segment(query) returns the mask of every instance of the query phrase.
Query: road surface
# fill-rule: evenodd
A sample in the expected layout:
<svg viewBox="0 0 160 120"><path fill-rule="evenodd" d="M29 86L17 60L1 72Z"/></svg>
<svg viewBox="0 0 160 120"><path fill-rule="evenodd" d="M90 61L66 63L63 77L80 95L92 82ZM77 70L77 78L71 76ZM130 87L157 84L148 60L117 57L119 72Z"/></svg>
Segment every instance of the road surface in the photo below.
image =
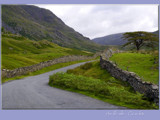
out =
<svg viewBox="0 0 160 120"><path fill-rule="evenodd" d="M42 74L34 76L27 77L19 80L15 80L10 82L4 83L2 86L2 109L124 109L124 107L117 106L95 99L89 97L81 94L63 90L56 88L51 87L48 85L49 79L49 75L51 75L54 73L62 71L62 72L66 72L66 70L74 68L81 65L85 63L84 61L83 63L79 63L55 70Z"/></svg>

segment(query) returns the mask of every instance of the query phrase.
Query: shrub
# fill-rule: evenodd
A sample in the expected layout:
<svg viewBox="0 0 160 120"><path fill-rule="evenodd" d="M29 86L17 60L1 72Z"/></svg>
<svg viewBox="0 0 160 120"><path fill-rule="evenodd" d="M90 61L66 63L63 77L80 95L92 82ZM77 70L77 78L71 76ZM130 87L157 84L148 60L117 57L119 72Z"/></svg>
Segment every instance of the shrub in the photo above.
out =
<svg viewBox="0 0 160 120"><path fill-rule="evenodd" d="M80 76L82 75L76 75L65 73L58 73L51 75L49 79L49 85L55 87L53 86L58 87L64 89L68 89L72 91L82 91L86 93L88 94L86 95L94 95L103 100L109 99L110 103L112 100L112 103L120 105L130 107L128 108L150 109L157 108L157 106L156 106L150 102L144 99L143 100L143 95L137 92L136 93L130 92L130 91L126 89L126 87L119 85L117 86L116 84L113 86L99 79L95 79L90 77Z"/></svg>
<svg viewBox="0 0 160 120"><path fill-rule="evenodd" d="M129 108L144 109L150 109L157 108L154 103L151 102L144 98L143 94L141 94L137 92L135 92L131 86L126 82L121 81L116 79L109 74L106 70L100 68L100 67L99 61L92 62L92 64L88 65L85 64L78 67L74 69L68 70L67 73L56 74L50 77L50 85L53 86L59 86L57 87L69 90L71 88L76 90L71 90L72 91L77 92L77 90L81 92L82 91L88 93L85 95L93 96L93 94L100 99L106 102L109 102L113 104L121 106L125 106ZM87 67L87 70L85 70L86 68L86 66L92 66L91 68Z"/></svg>
<svg viewBox="0 0 160 120"><path fill-rule="evenodd" d="M85 77L80 75L78 76L72 74L62 73L57 73L55 74L51 76L50 75L49 84L51 86L58 86L64 88L69 88L77 90L86 91L92 93L94 93L96 95L106 95L104 96L110 95L110 93L107 87L107 84L105 82L98 79L94 79L90 77Z"/></svg>
<svg viewBox="0 0 160 120"><path fill-rule="evenodd" d="M86 70L90 69L92 67L92 63L91 62L89 63L84 64L86 65L81 65L80 68Z"/></svg>

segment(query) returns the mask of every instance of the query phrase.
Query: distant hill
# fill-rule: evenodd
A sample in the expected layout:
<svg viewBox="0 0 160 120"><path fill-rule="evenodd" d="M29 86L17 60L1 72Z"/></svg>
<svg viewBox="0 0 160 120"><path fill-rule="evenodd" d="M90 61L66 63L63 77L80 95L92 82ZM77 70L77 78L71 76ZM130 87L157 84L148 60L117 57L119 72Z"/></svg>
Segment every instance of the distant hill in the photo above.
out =
<svg viewBox="0 0 160 120"><path fill-rule="evenodd" d="M159 35L159 30L158 30L152 33Z"/></svg>
<svg viewBox="0 0 160 120"><path fill-rule="evenodd" d="M2 5L2 26L5 30L10 32L14 34L19 34L32 40L38 41L43 40L47 40L54 43L58 44L58 45L77 49L82 50L89 51L93 52L101 50L102 48L101 46L95 43L88 38L77 32L72 28L66 25L63 21L50 11L49 10L30 5Z"/></svg>
<svg viewBox="0 0 160 120"><path fill-rule="evenodd" d="M118 34L113 34L102 37L100 37L93 39L94 42L102 45L122 45L126 43L127 41L122 39L122 37L124 33L116 33ZM158 29L157 31L153 32L153 33L158 35L159 33Z"/></svg>
<svg viewBox="0 0 160 120"><path fill-rule="evenodd" d="M121 38L123 35L123 33L119 33L117 34L113 34L102 37L97 38L93 39L94 42L102 45L122 45L127 42L125 41Z"/></svg>

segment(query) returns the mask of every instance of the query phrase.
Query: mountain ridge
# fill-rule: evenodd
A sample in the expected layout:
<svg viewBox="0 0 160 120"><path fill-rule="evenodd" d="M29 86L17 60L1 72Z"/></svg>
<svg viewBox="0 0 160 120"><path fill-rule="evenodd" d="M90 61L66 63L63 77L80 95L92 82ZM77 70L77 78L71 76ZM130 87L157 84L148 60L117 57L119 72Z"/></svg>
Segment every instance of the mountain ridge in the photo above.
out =
<svg viewBox="0 0 160 120"><path fill-rule="evenodd" d="M121 45L126 43L126 41L125 41L121 38L123 35L123 33L119 33L115 34L107 35L105 36L92 39L94 42L102 45Z"/></svg>
<svg viewBox="0 0 160 120"><path fill-rule="evenodd" d="M59 18L53 13L49 10L35 6L31 5L2 5L2 26L5 30L10 32L14 34L19 34L32 40L33 40L37 41L46 39L47 40L57 44L61 46L78 49L80 50L84 50L93 52L101 50L102 48L101 46L95 43L88 38L77 32L72 28L68 26Z"/></svg>
<svg viewBox="0 0 160 120"><path fill-rule="evenodd" d="M92 39L95 43L102 45L122 45L126 43L127 41L128 40L124 40L122 39L123 35L125 32L121 33L119 33L107 35L102 37L99 37ZM158 29L157 31L151 32L158 35L159 33Z"/></svg>

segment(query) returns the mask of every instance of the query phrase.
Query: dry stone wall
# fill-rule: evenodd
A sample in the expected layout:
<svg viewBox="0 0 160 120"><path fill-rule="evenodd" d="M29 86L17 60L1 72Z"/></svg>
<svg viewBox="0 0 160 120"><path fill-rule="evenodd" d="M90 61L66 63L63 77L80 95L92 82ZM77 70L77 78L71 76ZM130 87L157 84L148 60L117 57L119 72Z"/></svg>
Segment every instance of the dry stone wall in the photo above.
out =
<svg viewBox="0 0 160 120"><path fill-rule="evenodd" d="M85 56L66 56L59 58L43 62L38 63L40 64L35 64L31 66L23 67L12 70L2 69L2 78L10 78L22 75L28 74L28 73L36 71L42 69L42 68L50 66L55 64L68 62L82 60L92 59L97 57L98 55L98 53L96 54L95 55L91 57Z"/></svg>
<svg viewBox="0 0 160 120"><path fill-rule="evenodd" d="M100 64L101 68L105 69L114 77L123 81L125 81L129 83L134 89L134 90L139 92L143 94L151 100L153 100L158 106L159 102L159 86L148 82L142 81L140 77L138 76L133 72L126 71L119 68L118 68L116 64L115 64L111 61L109 61L109 57L111 57L113 52L108 51L103 54L101 54L100 59Z"/></svg>

